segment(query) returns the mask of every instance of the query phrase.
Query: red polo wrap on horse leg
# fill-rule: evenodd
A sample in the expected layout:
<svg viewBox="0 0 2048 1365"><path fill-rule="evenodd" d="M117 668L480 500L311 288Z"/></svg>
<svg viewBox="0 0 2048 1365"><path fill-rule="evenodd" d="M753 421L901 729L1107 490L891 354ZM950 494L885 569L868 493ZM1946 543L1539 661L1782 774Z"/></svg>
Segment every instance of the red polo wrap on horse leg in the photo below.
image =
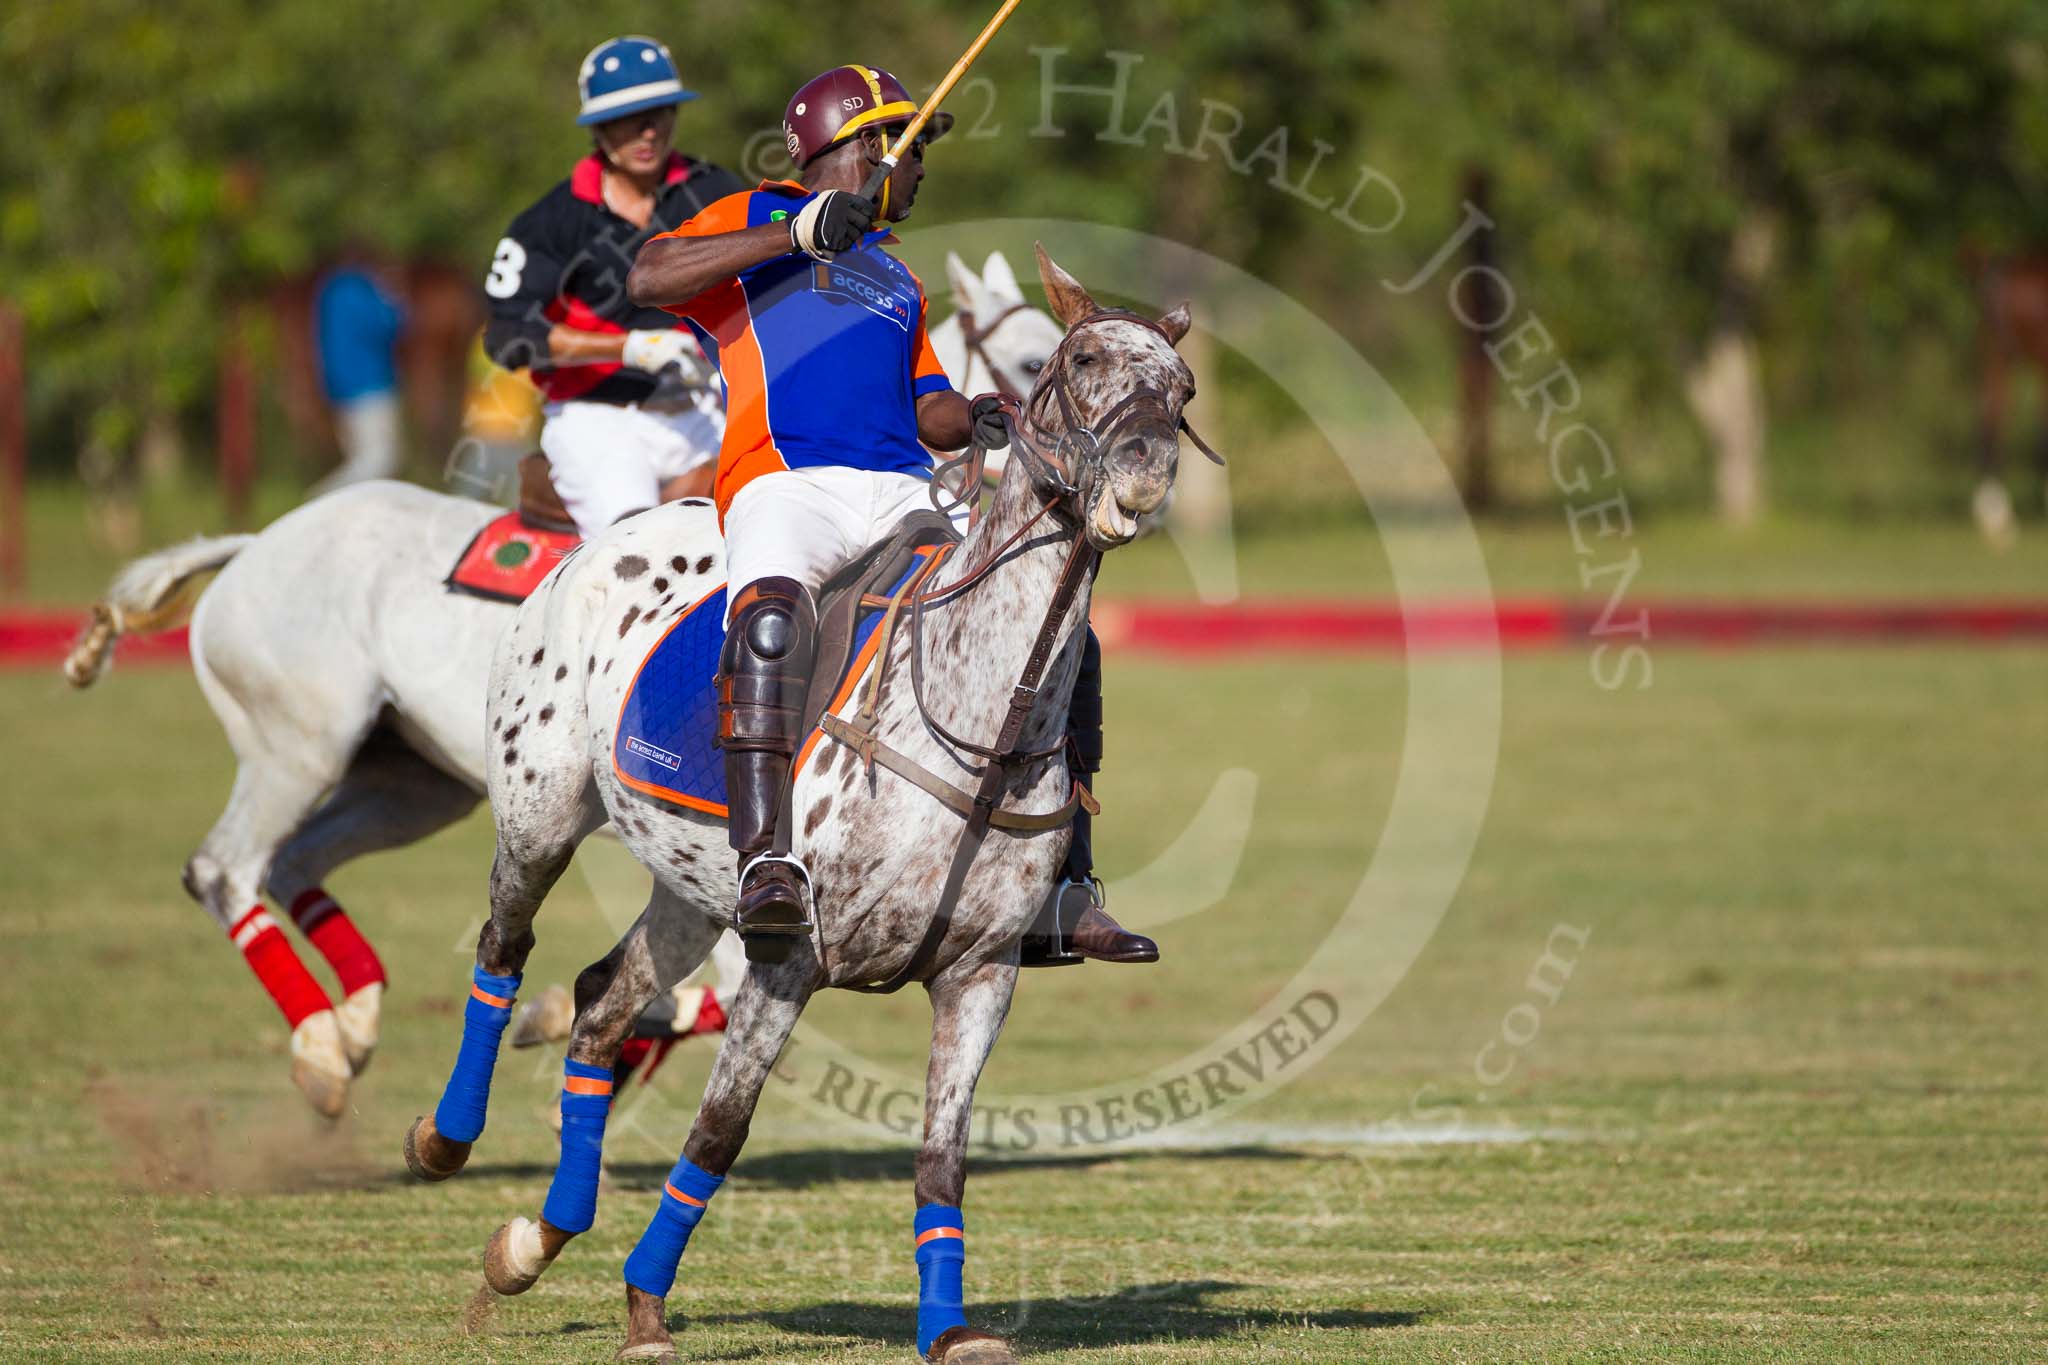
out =
<svg viewBox="0 0 2048 1365"><path fill-rule="evenodd" d="M300 961L287 939L263 906L256 906L230 929L230 937L293 1029L306 1018L332 1007L325 992Z"/></svg>
<svg viewBox="0 0 2048 1365"><path fill-rule="evenodd" d="M368 985L387 983L386 973L374 951L335 900L323 888L315 887L304 892L292 902L290 912L294 921L336 972L344 995L349 995Z"/></svg>
<svg viewBox="0 0 2048 1365"><path fill-rule="evenodd" d="M622 1088L625 1082L645 1060L655 1045L655 1040L646 1038L629 1038L621 1046L613 1074L615 1089Z"/></svg>
<svg viewBox="0 0 2048 1365"><path fill-rule="evenodd" d="M706 989L696 1018L686 1037L724 1031L727 1026L728 1018L715 993Z"/></svg>

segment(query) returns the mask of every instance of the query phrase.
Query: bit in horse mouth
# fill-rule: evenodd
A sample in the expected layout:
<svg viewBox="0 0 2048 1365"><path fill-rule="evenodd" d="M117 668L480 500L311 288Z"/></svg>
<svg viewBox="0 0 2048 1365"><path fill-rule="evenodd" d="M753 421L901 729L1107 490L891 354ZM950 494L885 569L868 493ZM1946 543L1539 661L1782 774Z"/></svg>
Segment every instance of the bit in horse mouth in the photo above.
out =
<svg viewBox="0 0 2048 1365"><path fill-rule="evenodd" d="M1095 498L1093 509L1088 519L1092 537L1101 548L1127 543L1137 535L1140 523L1140 514L1127 510L1113 492L1106 490Z"/></svg>

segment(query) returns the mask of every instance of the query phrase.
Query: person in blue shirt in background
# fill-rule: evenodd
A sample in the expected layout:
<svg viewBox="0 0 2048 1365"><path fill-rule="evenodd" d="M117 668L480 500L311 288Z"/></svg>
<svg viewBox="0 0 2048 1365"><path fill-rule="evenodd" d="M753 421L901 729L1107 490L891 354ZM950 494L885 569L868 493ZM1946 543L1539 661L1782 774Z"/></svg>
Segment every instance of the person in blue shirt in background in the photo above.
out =
<svg viewBox="0 0 2048 1365"><path fill-rule="evenodd" d="M395 351L406 322L404 310L379 277L367 254L354 249L317 284L314 306L315 339L323 391L332 408L343 459L339 467L314 487L313 496L362 480L395 477L402 465L402 434Z"/></svg>

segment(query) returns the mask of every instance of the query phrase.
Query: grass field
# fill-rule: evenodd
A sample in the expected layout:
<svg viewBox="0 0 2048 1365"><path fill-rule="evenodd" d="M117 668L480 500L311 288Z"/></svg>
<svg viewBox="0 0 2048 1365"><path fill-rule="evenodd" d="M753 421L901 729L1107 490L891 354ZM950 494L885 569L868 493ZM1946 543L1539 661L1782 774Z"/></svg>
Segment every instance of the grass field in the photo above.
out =
<svg viewBox="0 0 2048 1365"><path fill-rule="evenodd" d="M1641 597L2010 598L2039 594L2048 583L2048 533L2028 523L2012 551L1991 551L1967 521L1892 523L1877 531L1843 522L1782 520L1739 531L1696 516L1648 516L1626 540L1594 541L1590 567L1610 564L1635 548L1642 563L1630 593ZM1252 534L1226 549L1196 548L1203 562L1220 561L1245 596L1387 595L1393 586L1382 544L1364 519L1333 519L1289 534ZM127 556L87 532L84 494L74 485L46 479L30 486L27 600L80 607L99 594ZM1505 597L1581 594L1581 558L1569 541L1563 509L1547 509L1478 524L1477 532L1494 590ZM193 534L228 530L218 495L195 485L154 490L141 502L137 544L150 550ZM1156 536L1121 552L1106 566L1101 589L1111 595L1173 595L1187 592L1191 577L1180 547ZM250 523L258 528L298 503L302 487L272 480L258 486ZM1604 594L1612 580L1602 580L1593 591Z"/></svg>
<svg viewBox="0 0 2048 1365"><path fill-rule="evenodd" d="M2038 649L1662 652L1648 692L1601 692L1578 653L1515 655L1505 663L1502 756L1483 839L1456 900L1407 978L1339 1051L1195 1148L976 1162L968 1186L970 1311L1044 1360L2025 1359L2048 1353L2048 1051L2042 1044L2048 659ZM535 1116L556 1085L555 1055L508 1054L478 1161L448 1186L413 1185L397 1158L403 1127L434 1099L452 1051L491 837L482 816L422 846L347 869L333 884L393 967L384 1049L338 1126L314 1120L287 1083L283 1026L231 950L177 888L178 867L215 813L230 771L214 723L182 669L119 670L92 696L71 696L53 675L1 674L0 929L8 965L0 1117L0 1353L11 1358L605 1360L620 1336L619 1269L681 1140L709 1056L679 1052L612 1147L615 1169L595 1227L529 1296L475 1310L478 1252L499 1220L538 1207L554 1146ZM1242 766L1260 779L1249 848L1222 905L1160 928L1168 959L1155 969L1097 967L1029 976L984 1085L1012 1092L1111 1081L1167 1061L1269 1002L1356 887L1389 804L1408 678L1395 660L1265 660L1192 667L1114 658L1103 853L1111 877L1145 865L1183 828L1216 772ZM909 1151L853 1138L772 1090L747 1152L694 1242L671 1302L689 1360L910 1359ZM822 1000L810 1022L837 1041L905 1069L920 1065L928 1010L913 994ZM544 916L529 983L566 979L613 936L592 880L570 876ZM1908 590L1926 563L1973 591L2024 590L2012 557L1971 578L1960 541L1856 548L1877 582ZM1572 974L1553 1003L1527 981L1559 923L1585 930ZM1503 556L1517 582L1573 572L1556 533ZM1788 551L1774 587L1832 582L1842 557Z"/></svg>

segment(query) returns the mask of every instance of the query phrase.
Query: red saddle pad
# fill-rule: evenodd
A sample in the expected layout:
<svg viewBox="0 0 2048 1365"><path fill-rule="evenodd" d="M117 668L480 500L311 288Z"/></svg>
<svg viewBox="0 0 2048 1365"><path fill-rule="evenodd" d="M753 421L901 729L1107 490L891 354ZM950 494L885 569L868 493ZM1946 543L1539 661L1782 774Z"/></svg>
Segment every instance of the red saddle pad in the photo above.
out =
<svg viewBox="0 0 2048 1365"><path fill-rule="evenodd" d="M517 512L509 511L487 523L463 550L444 582L448 588L492 600L514 603L523 601L555 566L581 543L577 534L536 528L524 522Z"/></svg>

